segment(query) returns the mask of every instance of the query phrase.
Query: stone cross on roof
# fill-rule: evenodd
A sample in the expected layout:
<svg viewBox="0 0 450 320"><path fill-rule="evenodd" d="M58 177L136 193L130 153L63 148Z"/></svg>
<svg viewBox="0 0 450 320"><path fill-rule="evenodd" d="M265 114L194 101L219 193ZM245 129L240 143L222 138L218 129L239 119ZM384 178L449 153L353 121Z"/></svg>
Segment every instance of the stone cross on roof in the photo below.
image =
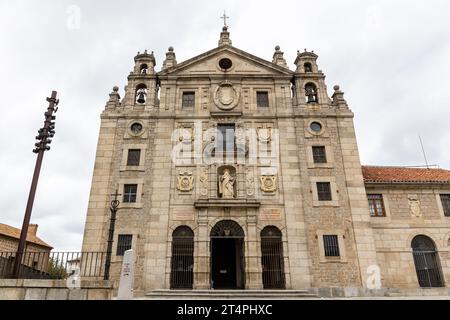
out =
<svg viewBox="0 0 450 320"><path fill-rule="evenodd" d="M224 26L227 27L226 20L227 19L229 19L229 16L227 16L225 10L223 16L222 16L219 18L224 20Z"/></svg>

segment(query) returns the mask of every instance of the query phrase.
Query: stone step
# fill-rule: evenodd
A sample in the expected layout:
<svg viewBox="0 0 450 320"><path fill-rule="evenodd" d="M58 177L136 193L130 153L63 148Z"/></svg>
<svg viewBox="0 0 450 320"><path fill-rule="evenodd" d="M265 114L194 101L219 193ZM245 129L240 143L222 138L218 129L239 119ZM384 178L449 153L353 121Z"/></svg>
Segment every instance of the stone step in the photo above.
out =
<svg viewBox="0 0 450 320"><path fill-rule="evenodd" d="M317 295L313 294L306 290L165 290L161 289L159 290L155 290L146 293L144 299L276 299L286 299L317 298Z"/></svg>

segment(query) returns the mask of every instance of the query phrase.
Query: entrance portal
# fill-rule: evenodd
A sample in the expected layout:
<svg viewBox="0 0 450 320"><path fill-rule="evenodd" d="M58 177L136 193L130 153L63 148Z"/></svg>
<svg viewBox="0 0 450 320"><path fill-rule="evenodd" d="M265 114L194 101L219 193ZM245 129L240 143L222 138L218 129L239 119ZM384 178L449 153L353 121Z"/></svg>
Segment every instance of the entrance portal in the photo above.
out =
<svg viewBox="0 0 450 320"><path fill-rule="evenodd" d="M231 220L224 220L217 223L211 230L211 286L215 289L245 289L244 244L244 233L241 227L235 222Z"/></svg>

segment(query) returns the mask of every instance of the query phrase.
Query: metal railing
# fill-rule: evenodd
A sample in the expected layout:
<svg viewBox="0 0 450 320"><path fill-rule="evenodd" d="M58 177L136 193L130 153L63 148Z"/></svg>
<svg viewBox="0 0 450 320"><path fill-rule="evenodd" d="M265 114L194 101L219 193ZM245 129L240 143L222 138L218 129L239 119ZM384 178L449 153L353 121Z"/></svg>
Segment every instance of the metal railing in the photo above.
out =
<svg viewBox="0 0 450 320"><path fill-rule="evenodd" d="M263 285L264 289L285 289L285 278L283 256L283 250L282 241L281 237L275 236L261 236L261 247L262 257L261 255L262 271Z"/></svg>
<svg viewBox="0 0 450 320"><path fill-rule="evenodd" d="M412 253L413 254L419 285L422 287L443 287L444 285L441 268L438 255L436 251L417 251Z"/></svg>
<svg viewBox="0 0 450 320"><path fill-rule="evenodd" d="M19 269L19 279L65 279L74 274L84 277L104 277L105 268L106 252L24 252L22 258ZM13 274L16 252L0 252L0 278L5 279L13 278Z"/></svg>

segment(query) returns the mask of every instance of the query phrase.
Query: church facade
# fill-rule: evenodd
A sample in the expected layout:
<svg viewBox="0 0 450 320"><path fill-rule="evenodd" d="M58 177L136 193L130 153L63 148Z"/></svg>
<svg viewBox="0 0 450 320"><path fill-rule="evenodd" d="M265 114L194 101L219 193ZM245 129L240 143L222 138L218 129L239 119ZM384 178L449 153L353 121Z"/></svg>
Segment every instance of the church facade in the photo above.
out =
<svg viewBox="0 0 450 320"><path fill-rule="evenodd" d="M133 249L136 255L135 292L140 294L159 289L279 289L312 290L318 288L358 288L362 289L444 287L450 285L450 171L437 169L397 168L361 166L351 111L339 86L334 86L332 97L328 96L324 73L317 66L317 55L313 52L298 52L294 70L289 69L280 48L276 46L272 61L267 61L232 46L228 30L224 26L217 47L181 63L177 63L174 48L169 48L160 71L156 71L154 53L138 53L122 99L115 86L103 111L83 243L83 251L106 251L110 220L109 204L116 189L120 197L113 242L111 279L118 280L124 250Z"/></svg>

